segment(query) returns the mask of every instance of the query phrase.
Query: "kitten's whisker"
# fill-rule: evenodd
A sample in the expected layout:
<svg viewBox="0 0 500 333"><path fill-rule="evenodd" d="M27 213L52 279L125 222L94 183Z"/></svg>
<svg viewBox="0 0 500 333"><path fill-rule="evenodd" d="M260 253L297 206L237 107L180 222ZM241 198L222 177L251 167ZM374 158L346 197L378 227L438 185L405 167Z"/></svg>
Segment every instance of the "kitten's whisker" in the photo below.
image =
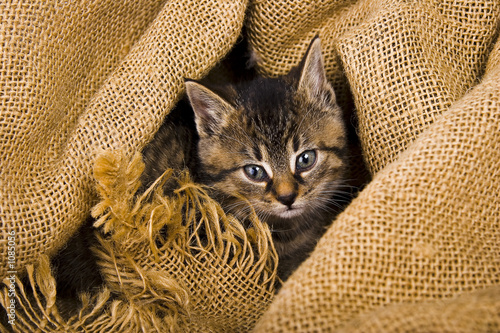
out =
<svg viewBox="0 0 500 333"><path fill-rule="evenodd" d="M335 184L329 183L330 184L326 187L332 187L343 188L347 188L358 189L358 187L356 186L344 183L333 183Z"/></svg>
<svg viewBox="0 0 500 333"><path fill-rule="evenodd" d="M352 199L350 195L346 193L331 193L325 194L327 193L322 193L318 195L318 199L323 200L329 200L342 203L347 203L351 201Z"/></svg>
<svg viewBox="0 0 500 333"><path fill-rule="evenodd" d="M270 229L271 233L272 233L276 234L289 232L295 230L291 228L285 229L282 228L278 229L271 228L272 226L270 225Z"/></svg>
<svg viewBox="0 0 500 333"><path fill-rule="evenodd" d="M338 188L334 188L322 189L319 191L322 193L352 193L345 190L346 189L353 189L349 187L336 187Z"/></svg>
<svg viewBox="0 0 500 333"><path fill-rule="evenodd" d="M224 210L229 212L233 214L234 215L238 215L242 213L246 213L246 211L251 211L252 208L245 204L246 203L240 202L242 203L239 203L227 206L224 207ZM238 208L242 207L241 208L241 209Z"/></svg>
<svg viewBox="0 0 500 333"><path fill-rule="evenodd" d="M352 200L352 196L348 193L319 193L318 196L324 197L332 200L349 202L350 201Z"/></svg>
<svg viewBox="0 0 500 333"><path fill-rule="evenodd" d="M342 206L342 203L347 203L350 201L341 202L341 201L329 198L321 198L322 201L326 204L330 204L335 206L336 207L341 209L345 208L343 204Z"/></svg>

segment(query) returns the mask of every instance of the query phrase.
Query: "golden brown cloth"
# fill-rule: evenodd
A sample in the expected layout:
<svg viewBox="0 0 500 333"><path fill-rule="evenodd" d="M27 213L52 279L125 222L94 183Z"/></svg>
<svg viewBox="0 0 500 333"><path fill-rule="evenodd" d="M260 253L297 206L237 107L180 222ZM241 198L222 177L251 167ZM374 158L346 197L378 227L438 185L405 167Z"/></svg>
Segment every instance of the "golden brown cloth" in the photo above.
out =
<svg viewBox="0 0 500 333"><path fill-rule="evenodd" d="M50 276L46 258L61 248L84 220L93 205L97 204L93 170L96 157L105 150L120 150L130 157L147 143L183 93L183 78L201 78L230 51L245 24L260 72L270 76L282 74L297 64L315 34L320 34L327 73L341 99L350 92L354 99L363 156L374 179L333 223L310 258L289 279L271 303L266 293L243 313L234 312L221 322L222 311L210 318L210 302L206 303L206 318L179 311L180 323L170 323L174 331L205 321L204 331L249 331L257 321L256 332L364 331L424 331L483 332L500 330L500 70L500 5L497 0L412 1L394 0L326 1L302 0L280 1L191 0L146 2L83 1L7 2L0 4L0 193L1 253L7 253L7 233L14 232L16 240L15 262L18 276L31 275L33 284L38 284L35 271L46 277ZM43 309L53 309L53 303L26 298L25 309L33 307L38 316L17 313L20 326L45 331L82 330L123 331L125 319L138 320L132 327L138 331L155 331L145 306L141 317L134 316L135 306L119 312L107 304L108 294L90 304L97 312L70 323ZM234 288L249 295L255 291L250 284L233 284ZM47 301L56 298L50 286L39 288ZM3 257L0 269L2 279L8 276L7 256ZM241 318L252 311L256 314L243 323ZM4 306L8 300L6 288L1 301ZM228 299L236 293L228 288Z"/></svg>

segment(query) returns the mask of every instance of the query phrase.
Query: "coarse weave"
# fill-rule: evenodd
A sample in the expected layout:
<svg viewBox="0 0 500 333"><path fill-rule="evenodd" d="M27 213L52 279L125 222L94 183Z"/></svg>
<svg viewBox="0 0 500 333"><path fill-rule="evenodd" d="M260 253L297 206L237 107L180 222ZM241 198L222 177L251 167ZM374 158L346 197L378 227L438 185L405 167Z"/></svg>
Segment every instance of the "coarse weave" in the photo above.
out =
<svg viewBox="0 0 500 333"><path fill-rule="evenodd" d="M255 332L366 331L488 332L500 330L500 40L500 3L495 0L362 0L356 1L312 0L264 1L205 0L153 1L6 1L0 4L0 189L1 253L7 253L7 233L16 232L15 267L19 278L27 275L46 301L25 297L26 307L41 308L31 316L17 313L27 328L50 330L93 328L89 320L98 318L94 325L119 331L131 320L136 331L154 331L156 312L148 316L148 307L110 308L106 291L85 302L103 315L87 311L77 323L55 318L53 285L40 277L51 277L46 258L61 248L81 224L97 201L93 170L96 156L104 150L122 149L127 157L142 149L183 93L183 78L201 79L234 46L244 24L261 74L272 76L284 73L299 62L313 36L320 35L327 73L341 100L352 94L363 156L373 179L326 232L310 258L291 276L269 306L269 297L252 298L257 289L248 284L224 284L228 295L248 295L256 314L245 322L235 313L223 322L216 315L210 318L210 298L203 299L206 317L177 311L184 318L174 325L191 326L206 321L206 331L242 331L255 326ZM9 266L5 255L0 264L0 276L5 279ZM4 288L1 303L5 308L9 298ZM220 279L230 279L222 269ZM199 287L211 290L205 281ZM163 296L160 289L155 302ZM183 303L182 296L173 303Z"/></svg>

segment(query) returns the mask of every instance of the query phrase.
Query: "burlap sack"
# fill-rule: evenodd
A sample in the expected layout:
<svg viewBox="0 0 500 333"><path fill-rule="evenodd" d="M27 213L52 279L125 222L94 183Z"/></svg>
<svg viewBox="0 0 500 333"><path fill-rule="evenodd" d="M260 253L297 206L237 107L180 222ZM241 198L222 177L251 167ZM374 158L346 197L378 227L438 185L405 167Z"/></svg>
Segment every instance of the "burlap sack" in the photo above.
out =
<svg viewBox="0 0 500 333"><path fill-rule="evenodd" d="M500 204L500 67L498 63L498 42L493 52L500 16L500 5L493 1L361 1L351 4L342 2L317 4L295 1L278 7L273 2L258 2L250 15L252 43L260 55L262 71L268 75L284 72L297 58L285 51L293 45L306 46L309 38L319 30L324 39L327 66L334 83L344 70L353 94L364 156L374 178L327 232L312 255L287 282L256 328L255 332L288 332L331 331L344 325L345 331L415 331L436 332L496 331L500 330L499 303L487 293L475 295L473 303L466 298L429 305L426 300L456 297L462 293L497 284L494 295L498 295L500 242L499 214ZM355 316L394 302L398 305L347 324Z"/></svg>
<svg viewBox="0 0 500 333"><path fill-rule="evenodd" d="M159 2L85 1L64 3L45 1L37 4L28 1L3 4L0 12L2 25L2 65L1 154L2 232L14 230L17 238L16 261L19 270L43 253L51 254L61 247L89 213L92 204L91 193L95 194L92 165L95 155L105 147L125 148L130 152L139 149L150 139L178 98L183 87L183 77L198 78L204 75L234 44L242 26L246 1L189 1ZM5 277L7 266L1 264L0 275ZM2 242L2 253L7 244Z"/></svg>
<svg viewBox="0 0 500 333"><path fill-rule="evenodd" d="M11 299L15 300L15 319L9 325L17 332L39 331L48 332L218 332L230 329L238 333L251 330L273 298L276 281L277 256L268 227L258 220L256 214L250 215L250 227L246 228L231 215L226 215L221 208L207 193L205 188L193 183L186 171L174 176L174 170L169 170L141 195L136 193L141 184L139 178L144 169L141 153L129 158L120 150L101 153L96 159L94 172L101 201L91 211L96 218L94 226L103 232L97 234L98 244L92 246L104 283L100 290L83 293L76 299L57 294L56 281L51 271L49 259L45 254L36 265L27 265L28 282L16 280L19 292L11 297L4 289L0 304L9 309ZM173 189L171 195L164 195L164 184L168 181Z"/></svg>
<svg viewBox="0 0 500 333"><path fill-rule="evenodd" d="M340 333L347 332L465 332L498 332L500 327L498 317L498 309L500 305L500 288L492 287L482 290L462 294L450 299L391 305L369 313L361 315L336 331Z"/></svg>
<svg viewBox="0 0 500 333"><path fill-rule="evenodd" d="M1 33L0 173L2 253L7 253L7 232L16 232L15 267L20 277L25 271L44 296L34 299L26 294L27 308L41 308L23 320L30 329L90 325L86 320L100 317L95 326L113 328L117 318L133 318L132 312L117 312L107 307L110 294L99 294L85 300L89 311L76 322L53 325L54 285L36 276L51 276L46 258L37 264L40 254L52 255L72 235L96 202L92 166L96 154L106 148L124 148L129 156L149 140L182 92L182 77L200 78L229 51L240 32L246 10L249 40L257 55L259 70L266 75L283 74L299 61L314 34L321 35L327 71L342 101L351 90L355 103L364 158L374 178L327 232L312 255L287 282L260 321L255 331L269 332L347 330L386 330L467 331L471 326L478 331L499 331L500 323L498 295L500 258L500 200L498 195L500 183L500 45L494 44L499 32L500 5L495 1L283 1L178 1L151 3L111 1L97 2L0 3ZM138 330L154 327L146 314L134 327ZM1 277L7 276L7 258L2 258ZM238 328L229 324L217 330L230 331ZM490 292L465 294L491 286ZM4 308L8 299L5 288L1 294ZM261 301L258 313L268 304ZM405 321L391 320L403 316Z"/></svg>

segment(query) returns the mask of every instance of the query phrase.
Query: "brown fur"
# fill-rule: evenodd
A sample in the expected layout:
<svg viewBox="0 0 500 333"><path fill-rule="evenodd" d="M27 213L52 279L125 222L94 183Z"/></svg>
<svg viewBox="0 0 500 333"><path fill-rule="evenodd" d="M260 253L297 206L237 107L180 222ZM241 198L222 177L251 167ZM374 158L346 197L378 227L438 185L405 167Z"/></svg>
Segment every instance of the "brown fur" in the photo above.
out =
<svg viewBox="0 0 500 333"><path fill-rule="evenodd" d="M253 209L271 227L276 248L280 257L279 275L284 279L305 259L338 210L339 203L334 198L343 194L343 179L346 166L346 137L341 111L335 102L335 95L325 76L319 42L317 38L311 45L299 67L285 76L277 78L260 78L216 93L198 83L191 81L186 82L188 96L195 113L196 126L199 137L198 149L200 180L213 188L214 194L228 211L244 221ZM312 150L316 155L316 162L310 170L300 172L294 166L301 153ZM257 181L250 179L245 172L245 166L254 165L265 170L267 178Z"/></svg>

